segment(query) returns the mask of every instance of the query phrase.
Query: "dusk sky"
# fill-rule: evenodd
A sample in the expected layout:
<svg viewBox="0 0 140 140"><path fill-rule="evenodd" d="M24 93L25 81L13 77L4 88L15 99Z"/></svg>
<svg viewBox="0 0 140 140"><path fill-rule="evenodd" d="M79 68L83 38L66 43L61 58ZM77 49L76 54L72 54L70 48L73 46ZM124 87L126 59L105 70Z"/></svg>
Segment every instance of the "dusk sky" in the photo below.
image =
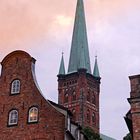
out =
<svg viewBox="0 0 140 140"><path fill-rule="evenodd" d="M101 119L100 124L102 133L117 139L117 140L121 140L128 132L125 122L123 118L129 109L129 103L127 102L130 92L130 85L128 76L138 74L140 74L140 0L84 0L87 26L90 55L92 70L93 70L95 55L98 54L98 63L101 77L100 110L100 115ZM57 98L58 94L57 89L57 74L58 74L62 50L64 53L65 65L67 70L71 44L76 4L77 0L0 0L0 62L9 53L15 50L22 50L26 51L37 60L36 65L36 74L38 82L43 93L46 98L57 102Z"/></svg>

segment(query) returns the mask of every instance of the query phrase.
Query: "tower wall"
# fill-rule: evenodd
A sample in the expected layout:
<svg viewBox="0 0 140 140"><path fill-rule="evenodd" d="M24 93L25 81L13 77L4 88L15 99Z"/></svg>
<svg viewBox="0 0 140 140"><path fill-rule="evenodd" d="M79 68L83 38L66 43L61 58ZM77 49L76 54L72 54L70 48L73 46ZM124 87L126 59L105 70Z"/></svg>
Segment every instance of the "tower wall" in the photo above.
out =
<svg viewBox="0 0 140 140"><path fill-rule="evenodd" d="M87 126L92 128L96 133L99 133L99 101L100 83L100 78L96 78L90 74L88 74L87 75L86 70L82 69L77 72L65 75L59 75L58 78L58 84L59 98L58 96L59 102L58 100L59 104L60 104L66 107L72 111L73 115L73 120L81 125L85 127Z"/></svg>
<svg viewBox="0 0 140 140"><path fill-rule="evenodd" d="M136 75L138 76L132 76L130 77L131 89L129 101L131 106L132 123L133 131L133 140L140 140L140 75Z"/></svg>
<svg viewBox="0 0 140 140"><path fill-rule="evenodd" d="M58 88L59 94L58 99L59 104L60 104L66 107L72 111L73 115L73 120L80 124L81 126L86 127L86 126L90 127L97 133L99 133L99 97L100 77L97 63L97 59L96 59L94 71L93 76L91 73L90 58L89 54L88 43L86 25L85 15L84 8L84 4L83 0L77 0L77 5L76 9L74 26L72 40L68 70L68 74L64 74L64 69L66 68L62 67L64 64L63 58L61 61L60 69L58 77Z"/></svg>

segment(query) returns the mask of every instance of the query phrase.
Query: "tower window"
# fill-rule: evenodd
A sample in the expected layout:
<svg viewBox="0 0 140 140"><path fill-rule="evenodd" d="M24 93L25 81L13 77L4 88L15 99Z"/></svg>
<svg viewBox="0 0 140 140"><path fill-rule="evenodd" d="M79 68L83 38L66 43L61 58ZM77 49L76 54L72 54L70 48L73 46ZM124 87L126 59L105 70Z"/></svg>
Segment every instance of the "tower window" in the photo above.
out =
<svg viewBox="0 0 140 140"><path fill-rule="evenodd" d="M11 85L11 94L16 94L20 93L20 80L17 80L17 79L13 81Z"/></svg>
<svg viewBox="0 0 140 140"><path fill-rule="evenodd" d="M87 110L87 122L90 123L90 112L91 111Z"/></svg>
<svg viewBox="0 0 140 140"><path fill-rule="evenodd" d="M9 113L9 120L8 124L9 126L13 125L17 125L18 121L18 111L16 110L11 110Z"/></svg>
<svg viewBox="0 0 140 140"><path fill-rule="evenodd" d="M74 91L72 95L72 100L75 101L76 99L76 92Z"/></svg>
<svg viewBox="0 0 140 140"><path fill-rule="evenodd" d="M94 112L92 115L92 123L95 124L96 120L96 116Z"/></svg>
<svg viewBox="0 0 140 140"><path fill-rule="evenodd" d="M28 120L29 123L37 122L38 120L38 108L37 107L33 107L29 109L29 113Z"/></svg>
<svg viewBox="0 0 140 140"><path fill-rule="evenodd" d="M96 106L96 98L94 94L92 97L92 104L95 104Z"/></svg>
<svg viewBox="0 0 140 140"><path fill-rule="evenodd" d="M88 90L87 97L87 101L90 102L90 92Z"/></svg>
<svg viewBox="0 0 140 140"><path fill-rule="evenodd" d="M67 92L64 96L64 102L67 103L68 101L68 94Z"/></svg>

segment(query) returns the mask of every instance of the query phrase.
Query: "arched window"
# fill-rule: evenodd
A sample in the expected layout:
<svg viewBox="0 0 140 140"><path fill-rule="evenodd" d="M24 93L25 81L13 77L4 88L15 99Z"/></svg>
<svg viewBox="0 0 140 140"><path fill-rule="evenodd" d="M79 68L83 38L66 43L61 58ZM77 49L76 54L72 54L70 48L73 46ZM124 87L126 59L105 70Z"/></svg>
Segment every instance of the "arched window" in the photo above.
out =
<svg viewBox="0 0 140 140"><path fill-rule="evenodd" d="M17 79L13 81L11 85L11 94L15 94L20 93L20 80L17 80Z"/></svg>
<svg viewBox="0 0 140 140"><path fill-rule="evenodd" d="M36 122L38 121L38 108L37 107L33 107L29 109L29 113L28 120L29 123Z"/></svg>
<svg viewBox="0 0 140 140"><path fill-rule="evenodd" d="M90 92L88 90L87 97L87 101L90 102Z"/></svg>
<svg viewBox="0 0 140 140"><path fill-rule="evenodd" d="M95 113L92 113L92 123L95 124L96 122L96 117Z"/></svg>
<svg viewBox="0 0 140 140"><path fill-rule="evenodd" d="M87 122L90 123L90 112L91 111L87 110Z"/></svg>
<svg viewBox="0 0 140 140"><path fill-rule="evenodd" d="M68 93L65 93L64 98L64 102L67 103L68 103Z"/></svg>
<svg viewBox="0 0 140 140"><path fill-rule="evenodd" d="M76 99L76 93L77 92L73 91L72 96L72 100L75 101Z"/></svg>
<svg viewBox="0 0 140 140"><path fill-rule="evenodd" d="M94 94L92 97L92 104L95 104L96 106L96 98Z"/></svg>
<svg viewBox="0 0 140 140"><path fill-rule="evenodd" d="M11 110L9 113L9 120L8 125L16 125L18 122L18 111L16 110Z"/></svg>

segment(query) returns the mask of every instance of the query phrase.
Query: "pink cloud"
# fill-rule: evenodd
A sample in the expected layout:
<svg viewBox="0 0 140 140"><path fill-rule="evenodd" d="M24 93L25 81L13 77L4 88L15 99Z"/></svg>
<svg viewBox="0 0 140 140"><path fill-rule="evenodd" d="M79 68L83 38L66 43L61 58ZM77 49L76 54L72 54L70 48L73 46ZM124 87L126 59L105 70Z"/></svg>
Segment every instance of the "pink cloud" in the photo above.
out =
<svg viewBox="0 0 140 140"><path fill-rule="evenodd" d="M61 2L58 0L29 0L0 0L0 47L10 47L18 45L25 45L23 44L32 40L40 39L43 35L47 38L50 34L52 34L56 32L61 32L62 28L64 30L72 27L73 23L74 14L76 5L76 0L71 1L67 1L63 0ZM86 0L85 3L87 19L89 20L89 25L94 23L92 21L93 19L95 23L96 22L107 20L121 16L138 7L140 7L140 2L137 0L124 0Z"/></svg>

